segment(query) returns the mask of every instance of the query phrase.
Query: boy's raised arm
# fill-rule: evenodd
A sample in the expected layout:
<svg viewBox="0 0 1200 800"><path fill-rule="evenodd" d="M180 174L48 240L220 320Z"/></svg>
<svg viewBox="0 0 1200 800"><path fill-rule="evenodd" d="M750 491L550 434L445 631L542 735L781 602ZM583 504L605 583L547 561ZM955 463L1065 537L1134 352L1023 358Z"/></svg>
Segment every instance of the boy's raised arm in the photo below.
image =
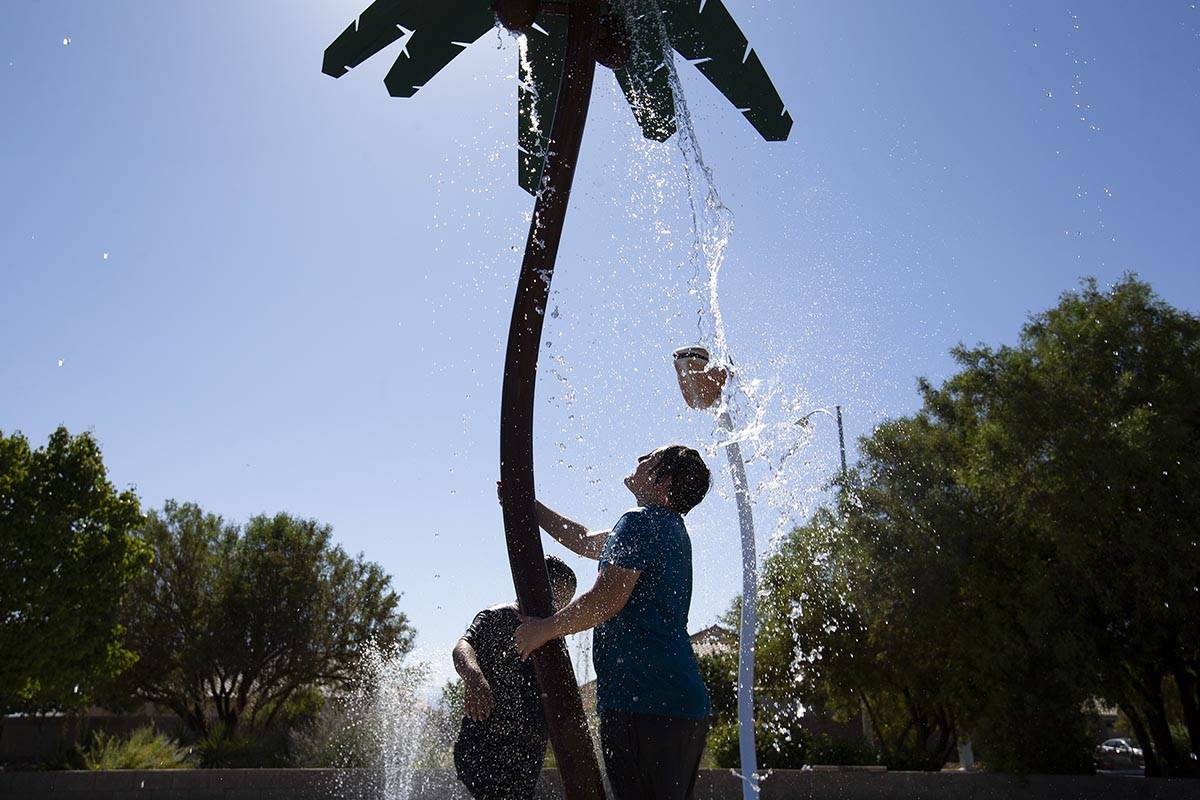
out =
<svg viewBox="0 0 1200 800"><path fill-rule="evenodd" d="M562 545L578 555L596 560L600 559L605 544L611 532L607 530L595 532L589 531L587 527L558 513L538 500L536 504L538 526ZM501 484L497 481L497 490L499 495Z"/></svg>
<svg viewBox="0 0 1200 800"><path fill-rule="evenodd" d="M591 532L583 525L560 514L537 500L537 520L541 528L560 543L580 556L597 560L600 558L605 544L611 531Z"/></svg>

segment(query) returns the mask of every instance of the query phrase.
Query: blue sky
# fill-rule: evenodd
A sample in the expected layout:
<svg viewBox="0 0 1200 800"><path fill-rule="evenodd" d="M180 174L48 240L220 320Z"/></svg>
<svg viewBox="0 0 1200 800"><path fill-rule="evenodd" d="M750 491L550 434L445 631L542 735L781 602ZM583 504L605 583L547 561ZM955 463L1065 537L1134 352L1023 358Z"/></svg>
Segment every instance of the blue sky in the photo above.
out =
<svg viewBox="0 0 1200 800"><path fill-rule="evenodd" d="M237 519L280 509L330 522L343 545L385 565L404 597L423 655L445 669L445 652L476 609L512 596L493 488L503 341L531 200L515 186L515 45L490 32L410 101L389 99L381 83L391 58L377 58L337 81L320 74L321 52L366 2L12 2L0 33L0 428L42 440L58 423L99 437L114 482L134 486L148 507L176 497ZM836 466L836 433L818 416L801 451L773 473L763 466L800 441L788 421L815 407L843 404L850 439L916 406L915 376L944 377L954 343L1011 341L1028 312L1044 308L1085 274L1109 281L1132 269L1174 304L1196 311L1200 96L1200 11L1188 0L1133 5L1044 2L728 2L776 82L796 122L788 144L766 144L688 65L680 65L702 145L737 226L720 287L733 354L759 393L762 457L753 466L762 542L811 509ZM544 500L599 528L631 503L619 483L634 455L665 441L711 442L712 421L682 408L667 355L694 340L697 309L678 149L641 141L609 75L601 70L553 294L538 400L537 481ZM698 565L692 628L710 623L739 589L736 512L723 491L689 516Z"/></svg>

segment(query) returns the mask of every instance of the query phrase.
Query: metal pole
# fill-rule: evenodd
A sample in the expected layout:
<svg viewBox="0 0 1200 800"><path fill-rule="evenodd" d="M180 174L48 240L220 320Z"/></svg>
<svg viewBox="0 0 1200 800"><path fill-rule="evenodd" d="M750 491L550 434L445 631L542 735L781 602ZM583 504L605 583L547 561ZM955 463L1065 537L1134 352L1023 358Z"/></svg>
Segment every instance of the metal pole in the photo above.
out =
<svg viewBox="0 0 1200 800"><path fill-rule="evenodd" d="M595 66L594 50L599 30L598 0L574 0L570 8L563 75L545 165L547 184L538 195L519 277L508 338L501 404L500 468L503 495L502 504L509 561L520 608L528 615L546 617L554 612L536 515L533 455L533 418L538 354L549 291L590 102ZM604 789L574 672L563 640L559 639L536 650L533 659L550 738L561 772L566 800L604 800Z"/></svg>
<svg viewBox="0 0 1200 800"><path fill-rule="evenodd" d="M845 481L847 474L847 465L842 411L840 405L835 405L838 430L841 470L840 476L843 482L841 491L845 492ZM864 742L870 743L874 740L865 701L860 701L860 720Z"/></svg>
<svg viewBox="0 0 1200 800"><path fill-rule="evenodd" d="M845 440L844 442L843 419L840 405L835 405L837 421L840 452L841 469L842 477L845 477L847 470Z"/></svg>
<svg viewBox="0 0 1200 800"><path fill-rule="evenodd" d="M734 487L740 525L743 575L737 702L738 706L740 758L744 800L756 800L759 793L759 780L756 756L754 720L754 668L756 623L757 565L755 533L747 479L739 443L735 440L725 447ZM723 410L719 416L719 424L726 432L732 432L734 428L730 414Z"/></svg>

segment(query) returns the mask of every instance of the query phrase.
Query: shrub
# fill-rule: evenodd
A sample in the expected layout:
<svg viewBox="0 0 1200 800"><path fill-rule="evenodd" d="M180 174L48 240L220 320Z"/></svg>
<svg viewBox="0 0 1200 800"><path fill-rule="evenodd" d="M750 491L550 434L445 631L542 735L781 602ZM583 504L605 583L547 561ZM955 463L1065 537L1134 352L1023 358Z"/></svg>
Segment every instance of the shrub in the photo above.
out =
<svg viewBox="0 0 1200 800"><path fill-rule="evenodd" d="M229 733L225 727L218 724L196 742L195 748L199 758L200 765L205 768L241 769L248 768L276 768L290 766L288 732L282 728L256 731L247 734L239 732Z"/></svg>
<svg viewBox="0 0 1200 800"><path fill-rule="evenodd" d="M774 724L760 718L756 723L756 752L759 769L796 769L815 764L854 765L870 765L879 763L878 754L866 744L842 740L824 733L812 733L803 728L802 720L797 719L794 724ZM716 767L740 769L739 728L736 723L718 722L710 731L707 742L706 759Z"/></svg>
<svg viewBox="0 0 1200 800"><path fill-rule="evenodd" d="M86 744L75 749L63 767L90 770L188 769L195 766L195 758L191 750L165 734L156 731L151 727L147 726L135 730L125 738L101 731L94 732Z"/></svg>

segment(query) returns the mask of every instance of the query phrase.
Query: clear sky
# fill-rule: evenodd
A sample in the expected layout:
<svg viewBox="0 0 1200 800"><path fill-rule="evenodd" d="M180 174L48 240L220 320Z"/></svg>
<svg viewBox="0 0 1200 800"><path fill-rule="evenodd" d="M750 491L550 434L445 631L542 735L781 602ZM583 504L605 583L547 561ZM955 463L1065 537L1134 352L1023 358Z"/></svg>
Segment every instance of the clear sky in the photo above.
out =
<svg viewBox="0 0 1200 800"><path fill-rule="evenodd" d="M338 541L387 568L418 631L421 653L445 670L447 650L476 609L512 597L494 488L503 342L531 200L515 186L515 46L507 36L489 33L411 100L388 99L381 80L392 59L380 56L337 81L320 74L321 52L367 1L9 2L0 27L0 425L41 441L57 425L96 433L115 483L135 487L148 508L174 497L236 519L280 509L332 523ZM752 464L762 541L809 511L836 467L836 432L821 415L806 432L788 423L814 407L843 405L850 440L884 419L916 408L915 376L944 377L956 342L1011 342L1027 313L1047 307L1086 274L1108 281L1136 270L1170 302L1196 311L1200 281L1196 181L1200 174L1200 11L1188 0L1133 4L1071 2L728 2L796 119L790 143L766 144L688 64L680 65L701 141L737 227L720 287L732 350L747 379L759 380L760 458ZM610 74L601 69L547 323L538 401L537 478L542 499L590 524L607 527L631 502L619 482L636 454L668 441L711 442L712 420L682 408L668 354L694 340L697 310L678 149L641 142ZM711 457L722 492L688 516L698 562L692 629L711 623L739 589L736 519L720 454ZM804 446L777 470L766 468L799 443Z"/></svg>

